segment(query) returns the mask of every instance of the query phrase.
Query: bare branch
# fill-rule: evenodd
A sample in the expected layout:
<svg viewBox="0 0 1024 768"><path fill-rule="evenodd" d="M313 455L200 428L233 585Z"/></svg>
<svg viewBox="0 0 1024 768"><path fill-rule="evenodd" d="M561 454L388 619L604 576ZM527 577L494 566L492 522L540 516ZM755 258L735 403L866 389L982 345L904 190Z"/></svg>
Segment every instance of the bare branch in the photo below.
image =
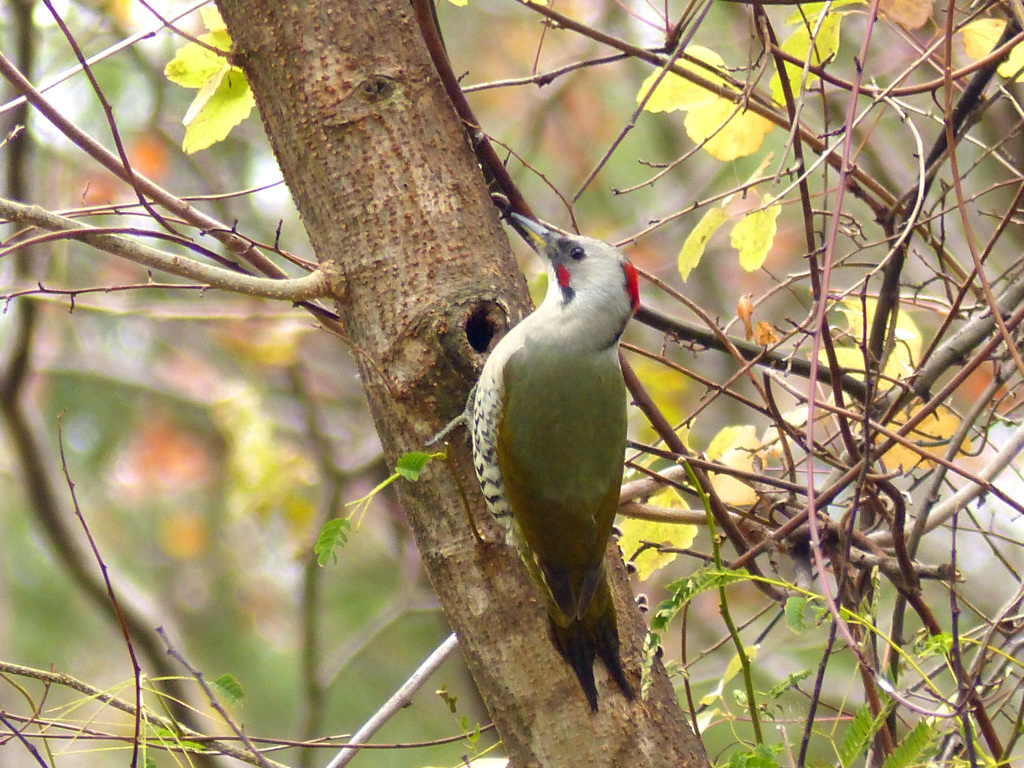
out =
<svg viewBox="0 0 1024 768"><path fill-rule="evenodd" d="M153 248L123 237L95 232L93 228L71 219L51 213L38 206L31 206L0 199L0 216L9 221L36 226L82 242L140 265L192 280L200 281L213 288L264 298L296 302L327 296L330 291L329 281L322 271L318 270L304 277L278 280L251 276L207 265Z"/></svg>

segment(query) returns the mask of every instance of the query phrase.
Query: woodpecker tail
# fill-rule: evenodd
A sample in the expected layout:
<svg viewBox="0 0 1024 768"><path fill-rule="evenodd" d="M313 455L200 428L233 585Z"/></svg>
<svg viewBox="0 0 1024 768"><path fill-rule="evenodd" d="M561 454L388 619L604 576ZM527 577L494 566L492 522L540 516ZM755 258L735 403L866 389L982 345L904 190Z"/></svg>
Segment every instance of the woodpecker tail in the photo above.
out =
<svg viewBox="0 0 1024 768"><path fill-rule="evenodd" d="M592 602L581 618L571 620L566 624L566 616L556 609L550 612L552 634L557 648L576 675L592 711L598 711L598 697L593 668L598 655L628 700L633 700L635 693L626 678L620 659L618 632L615 612L606 578L598 585Z"/></svg>

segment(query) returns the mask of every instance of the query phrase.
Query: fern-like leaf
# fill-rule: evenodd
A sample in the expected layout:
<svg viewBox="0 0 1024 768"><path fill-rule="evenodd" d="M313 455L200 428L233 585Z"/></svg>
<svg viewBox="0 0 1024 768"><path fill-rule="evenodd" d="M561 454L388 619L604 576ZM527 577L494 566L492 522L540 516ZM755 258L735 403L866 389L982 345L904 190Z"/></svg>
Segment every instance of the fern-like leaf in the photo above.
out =
<svg viewBox="0 0 1024 768"><path fill-rule="evenodd" d="M234 704L240 704L245 697L244 689L238 681L233 675L226 673L219 677L211 683L211 687L223 698Z"/></svg>
<svg viewBox="0 0 1024 768"><path fill-rule="evenodd" d="M351 524L347 518L336 518L325 523L320 532L313 550L317 556L319 565L324 567L330 560L337 564L337 557L336 550L344 547L348 540Z"/></svg>
<svg viewBox="0 0 1024 768"><path fill-rule="evenodd" d="M878 731L884 721L887 711L883 713L878 719L873 718L870 711L867 707L862 707L856 713L848 728L839 751L839 758L842 768L849 768L857 758L863 754L868 744Z"/></svg>
<svg viewBox="0 0 1024 768"><path fill-rule="evenodd" d="M884 762L882 768L907 768L918 763L920 757L927 749L932 739L934 732L933 724L922 719L906 737L902 739L899 745Z"/></svg>

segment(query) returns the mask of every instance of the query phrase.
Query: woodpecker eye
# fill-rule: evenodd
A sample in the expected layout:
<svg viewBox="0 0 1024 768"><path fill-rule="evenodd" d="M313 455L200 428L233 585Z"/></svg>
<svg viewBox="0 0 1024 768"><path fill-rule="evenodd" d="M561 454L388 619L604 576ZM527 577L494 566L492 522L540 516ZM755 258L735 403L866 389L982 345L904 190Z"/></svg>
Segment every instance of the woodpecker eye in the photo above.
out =
<svg viewBox="0 0 1024 768"><path fill-rule="evenodd" d="M583 247L577 245L572 248L569 253L570 258L575 261L582 261L586 257L586 253Z"/></svg>

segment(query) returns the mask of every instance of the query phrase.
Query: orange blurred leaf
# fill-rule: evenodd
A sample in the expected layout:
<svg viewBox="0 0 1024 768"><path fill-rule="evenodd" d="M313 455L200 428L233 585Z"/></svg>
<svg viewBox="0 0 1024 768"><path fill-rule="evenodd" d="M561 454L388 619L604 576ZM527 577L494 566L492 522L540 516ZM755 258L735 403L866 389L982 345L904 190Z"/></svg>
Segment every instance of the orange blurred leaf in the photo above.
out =
<svg viewBox="0 0 1024 768"><path fill-rule="evenodd" d="M744 325L746 341L752 340L754 336L752 321L753 304L750 298L751 294L746 294L740 298L737 304L736 312L737 316L741 319Z"/></svg>
<svg viewBox="0 0 1024 768"><path fill-rule="evenodd" d="M880 0L879 10L892 21L907 30L914 30L923 26L932 16L933 7L932 0Z"/></svg>
<svg viewBox="0 0 1024 768"><path fill-rule="evenodd" d="M760 320L757 325L755 337L756 343L761 346L768 346L778 343L779 338L773 326L769 323Z"/></svg>
<svg viewBox="0 0 1024 768"><path fill-rule="evenodd" d="M164 520L161 525L159 538L161 547L166 554L173 558L180 560L194 560L206 552L209 542L209 529L204 519L199 515L191 511L179 510Z"/></svg>

